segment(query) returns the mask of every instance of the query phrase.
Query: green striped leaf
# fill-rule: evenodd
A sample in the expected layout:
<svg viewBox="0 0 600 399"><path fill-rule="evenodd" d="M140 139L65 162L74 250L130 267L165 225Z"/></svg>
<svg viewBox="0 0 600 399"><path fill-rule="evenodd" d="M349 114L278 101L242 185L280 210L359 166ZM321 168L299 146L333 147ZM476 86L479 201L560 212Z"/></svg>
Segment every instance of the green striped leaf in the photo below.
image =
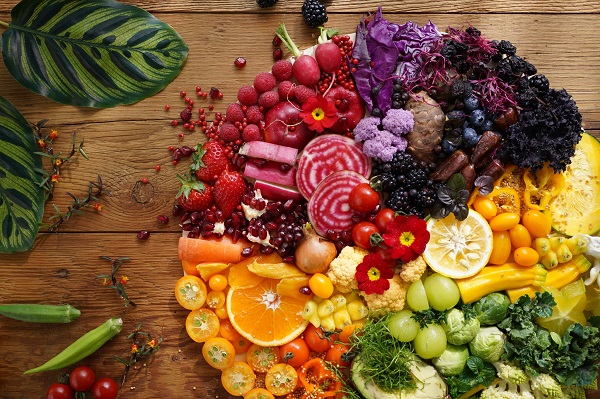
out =
<svg viewBox="0 0 600 399"><path fill-rule="evenodd" d="M188 49L181 37L171 27L140 8L110 0L23 0L12 9L9 29L2 34L2 53L5 64L14 78L30 90L63 104L101 108L138 102L159 92L179 74L186 60Z"/></svg>
<svg viewBox="0 0 600 399"><path fill-rule="evenodd" d="M0 96L0 253L22 252L31 249L43 217L44 203L44 190L42 186L43 177L41 173L42 167L41 157L35 154L37 148L32 130L28 123L10 102Z"/></svg>

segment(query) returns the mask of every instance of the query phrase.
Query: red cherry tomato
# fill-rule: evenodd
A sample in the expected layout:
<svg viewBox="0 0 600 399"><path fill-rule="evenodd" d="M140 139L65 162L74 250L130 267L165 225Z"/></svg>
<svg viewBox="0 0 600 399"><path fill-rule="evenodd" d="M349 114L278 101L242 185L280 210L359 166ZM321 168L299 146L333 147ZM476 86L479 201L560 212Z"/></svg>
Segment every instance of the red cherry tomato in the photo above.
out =
<svg viewBox="0 0 600 399"><path fill-rule="evenodd" d="M385 232L385 231L387 224L395 218L395 213L392 209L388 208L382 208L377 214L375 220L375 224L381 233Z"/></svg>
<svg viewBox="0 0 600 399"><path fill-rule="evenodd" d="M65 384L58 383L54 383L48 388L46 399L74 399L74 393L70 386Z"/></svg>
<svg viewBox="0 0 600 399"><path fill-rule="evenodd" d="M84 392L89 390L93 387L95 379L95 373L90 367L86 366L79 366L72 371L69 376L69 384L74 391Z"/></svg>
<svg viewBox="0 0 600 399"><path fill-rule="evenodd" d="M351 362L350 357L346 353L350 350L350 346L346 344L334 344L326 353L325 360L332 363L337 366L342 367L346 367L350 366Z"/></svg>
<svg viewBox="0 0 600 399"><path fill-rule="evenodd" d="M297 368L301 366L308 361L310 351L308 346L306 342L301 338L297 338L292 341L280 347L280 361L285 362L295 368Z"/></svg>
<svg viewBox="0 0 600 399"><path fill-rule="evenodd" d="M354 187L351 191L349 195L349 204L351 208L359 212L371 212L376 208L380 201L380 197L378 192L372 189L368 183L361 183Z"/></svg>
<svg viewBox="0 0 600 399"><path fill-rule="evenodd" d="M319 352L326 352L337 339L336 334L331 334L325 333L322 329L309 324L304 333L304 339L307 345L312 351Z"/></svg>
<svg viewBox="0 0 600 399"><path fill-rule="evenodd" d="M116 399L118 392L118 386L116 382L111 378L105 377L96 381L93 387L92 394L95 399Z"/></svg>
<svg viewBox="0 0 600 399"><path fill-rule="evenodd" d="M376 225L370 222L363 221L358 223L353 227L352 232L352 239L356 245L362 248L367 249L372 249L371 240L371 236L374 234L379 234L379 230Z"/></svg>

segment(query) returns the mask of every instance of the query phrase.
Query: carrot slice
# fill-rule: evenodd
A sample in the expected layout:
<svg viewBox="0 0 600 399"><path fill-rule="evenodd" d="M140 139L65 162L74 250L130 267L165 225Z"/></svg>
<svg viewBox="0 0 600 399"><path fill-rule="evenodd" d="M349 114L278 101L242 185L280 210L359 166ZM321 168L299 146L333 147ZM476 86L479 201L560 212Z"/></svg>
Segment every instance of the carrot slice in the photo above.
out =
<svg viewBox="0 0 600 399"><path fill-rule="evenodd" d="M213 262L236 263L243 259L241 253L245 247L251 246L246 241L242 240L234 243L228 238L224 236L218 239L191 238L179 237L178 251L179 259L191 262Z"/></svg>

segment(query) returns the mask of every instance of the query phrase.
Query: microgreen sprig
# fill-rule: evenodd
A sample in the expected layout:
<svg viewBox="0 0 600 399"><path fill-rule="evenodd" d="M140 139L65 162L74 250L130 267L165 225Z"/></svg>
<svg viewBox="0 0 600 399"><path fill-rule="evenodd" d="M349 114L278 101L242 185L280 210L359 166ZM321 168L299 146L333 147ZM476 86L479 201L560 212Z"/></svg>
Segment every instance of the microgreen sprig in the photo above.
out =
<svg viewBox="0 0 600 399"><path fill-rule="evenodd" d="M125 359L120 357L115 357L116 360L125 365L125 369L122 376L121 385L125 384L128 373L133 365L145 358L153 355L158 351L163 340L161 336L157 339L153 338L150 333L141 330L142 324L139 324L134 331L127 336L127 338L133 341L131 346L129 358Z"/></svg>
<svg viewBox="0 0 600 399"><path fill-rule="evenodd" d="M446 313L443 311L439 311L432 308L434 307L429 307L431 308L421 311L413 311L413 316L410 317L419 323L420 330L431 324L435 324L442 325L442 323L446 321Z"/></svg>
<svg viewBox="0 0 600 399"><path fill-rule="evenodd" d="M130 300L125 290L125 286L129 278L123 275L120 279L115 276L125 261L128 261L132 259L126 257L122 257L114 259L106 256L100 256L101 259L109 261L111 264L111 274L105 274L97 276L98 279L103 279L102 284L112 289L116 290L120 297L125 300L125 307L130 305L134 307L137 305L134 302Z"/></svg>

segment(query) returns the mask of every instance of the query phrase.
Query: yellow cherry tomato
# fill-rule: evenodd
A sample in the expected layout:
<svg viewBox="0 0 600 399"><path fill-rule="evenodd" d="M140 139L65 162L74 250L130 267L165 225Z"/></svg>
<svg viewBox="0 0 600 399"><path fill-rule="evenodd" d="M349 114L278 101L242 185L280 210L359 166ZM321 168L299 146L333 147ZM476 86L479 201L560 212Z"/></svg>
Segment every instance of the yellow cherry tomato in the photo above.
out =
<svg viewBox="0 0 600 399"><path fill-rule="evenodd" d="M474 201L473 208L487 220L489 221L497 215L498 209L496 203L492 200L486 197L482 196L478 196Z"/></svg>
<svg viewBox="0 0 600 399"><path fill-rule="evenodd" d="M493 243L492 252L489 259L488 263L494 265L501 265L506 263L511 253L511 243L509 233L506 231L493 231Z"/></svg>
<svg viewBox="0 0 600 399"><path fill-rule="evenodd" d="M226 299L225 294L221 291L211 291L207 294L206 301L206 302L209 307L214 309L223 307L225 305Z"/></svg>
<svg viewBox="0 0 600 399"><path fill-rule="evenodd" d="M539 255L533 248L529 247L520 247L515 250L513 256L516 263L522 266L528 267L537 264L539 260Z"/></svg>
<svg viewBox="0 0 600 399"><path fill-rule="evenodd" d="M223 291L227 287L228 283L227 277L221 274L216 274L212 276L211 276L208 283L209 284L209 288L214 291Z"/></svg>
<svg viewBox="0 0 600 399"><path fill-rule="evenodd" d="M489 223L490 227L493 231L507 231L512 228L516 226L519 222L520 218L518 214L510 212L506 212L498 215L491 219Z"/></svg>
<svg viewBox="0 0 600 399"><path fill-rule="evenodd" d="M217 317L222 320L228 319L228 315L227 311L226 306L224 306L214 309L214 311Z"/></svg>
<svg viewBox="0 0 600 399"><path fill-rule="evenodd" d="M321 273L315 273L310 277L309 282L309 287L314 294L321 298L329 298L333 294L334 290L333 284L329 278L329 277Z"/></svg>
<svg viewBox="0 0 600 399"><path fill-rule="evenodd" d="M528 210L523 216L522 220L522 224L527 228L532 237L546 237L551 231L551 222L550 218L543 213L537 210Z"/></svg>
<svg viewBox="0 0 600 399"><path fill-rule="evenodd" d="M510 229L509 232L510 237L513 248L527 247L531 247L532 243L532 239L531 235L527 229L522 224L518 224Z"/></svg>

